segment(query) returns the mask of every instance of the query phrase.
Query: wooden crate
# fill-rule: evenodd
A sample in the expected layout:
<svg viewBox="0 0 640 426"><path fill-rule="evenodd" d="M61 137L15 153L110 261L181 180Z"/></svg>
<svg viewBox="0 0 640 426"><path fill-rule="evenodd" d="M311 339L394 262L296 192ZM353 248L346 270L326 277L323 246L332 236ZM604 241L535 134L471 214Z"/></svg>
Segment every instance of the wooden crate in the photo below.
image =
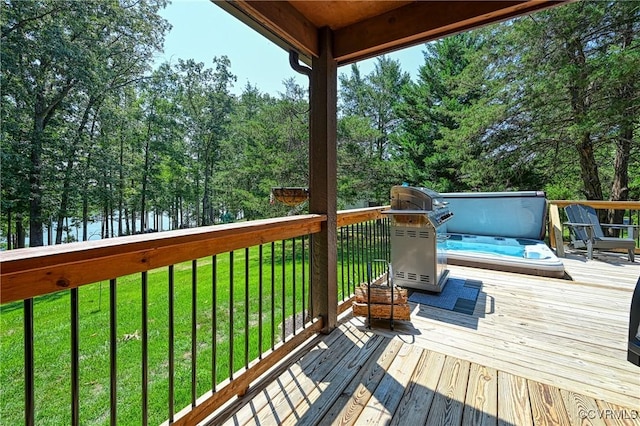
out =
<svg viewBox="0 0 640 426"><path fill-rule="evenodd" d="M352 308L354 316L368 317L370 306L371 312L371 319L391 319L391 304L374 304L368 305L365 303L353 302ZM409 304L393 304L393 320L402 320L406 321L410 320L410 309Z"/></svg>

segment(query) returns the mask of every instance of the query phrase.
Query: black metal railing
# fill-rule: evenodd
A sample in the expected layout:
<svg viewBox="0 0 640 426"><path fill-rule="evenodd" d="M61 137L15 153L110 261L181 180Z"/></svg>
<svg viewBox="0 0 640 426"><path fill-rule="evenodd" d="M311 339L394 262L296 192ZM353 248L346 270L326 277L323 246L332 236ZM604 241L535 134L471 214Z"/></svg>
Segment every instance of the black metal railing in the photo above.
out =
<svg viewBox="0 0 640 426"><path fill-rule="evenodd" d="M300 234L292 237L123 276L108 280L108 309L102 307L103 282L79 285L68 290L38 295L38 289L24 290L34 295L23 300L11 295L10 280L33 280L41 269L27 259L30 255L15 257L27 267L16 266L13 276L7 267L3 276L4 303L0 306L0 355L3 359L0 419L8 424L77 424L107 421L111 424L157 424L163 421L189 423L192 418L204 418L219 402L210 400L219 392L229 397L242 392L253 378L250 373L259 375L284 356L294 347L319 330L321 325L310 313L310 233L300 232L305 229L319 229L320 217L310 216L291 224L286 220L281 231L271 224L255 226L273 234ZM112 257L111 243L105 243L105 255L91 253L89 263ZM246 239L264 240L268 238L251 229L244 233ZM202 249L202 236L187 243ZM66 259L68 253L60 246L54 254ZM141 269L153 257L143 252ZM130 257L138 259L139 247L132 247ZM166 255L174 258L187 257L190 249L183 253ZM202 404L207 407L193 416L194 408ZM122 263L122 270L138 267ZM221 238L214 232L209 241ZM238 245L221 240L223 246ZM167 253L174 247L169 240ZM25 277L27 269L34 272Z"/></svg>
<svg viewBox="0 0 640 426"><path fill-rule="evenodd" d="M338 300L344 302L349 300L354 295L356 287L367 282L367 265L372 264L372 273L374 277L380 276L386 272L386 265L379 260L390 261L389 242L390 238L389 229L389 221L387 217L346 225L339 228L338 237Z"/></svg>
<svg viewBox="0 0 640 426"><path fill-rule="evenodd" d="M3 395L0 416L8 424L38 424L50 422L75 425L94 422L125 424L191 423L202 419L226 400L243 392L250 382L319 330L321 325L312 309L312 290L310 264L313 232L299 232L300 226L282 220L291 237L245 247L220 252L204 240L188 237L194 249L187 249L168 239L166 243L149 242L149 248L123 246L116 256L125 256L109 268L115 271L141 271L57 292L29 290L35 296L20 300L18 296L0 306L0 321ZM389 222L379 214L380 208L355 214L345 213L348 221L338 229L338 299L346 307L357 286L367 280L367 264L373 263L376 276L385 273L384 266L378 259L389 259ZM149 269L154 255L181 260L208 249L216 254ZM84 270L61 246L62 257L71 259L68 268ZM76 256L101 266L100 254ZM119 248L114 239L106 249L105 260L113 259L112 245ZM108 307L102 306L102 289L108 290ZM39 267L33 266L32 281L38 282ZM89 268L83 274L109 275ZM234 236L229 235L221 244L226 247ZM61 278L55 282L67 286L69 281ZM141 267L129 264L139 258ZM252 236L255 240L264 241L264 236ZM271 231L274 236L284 231ZM161 254L164 245L168 254Z"/></svg>

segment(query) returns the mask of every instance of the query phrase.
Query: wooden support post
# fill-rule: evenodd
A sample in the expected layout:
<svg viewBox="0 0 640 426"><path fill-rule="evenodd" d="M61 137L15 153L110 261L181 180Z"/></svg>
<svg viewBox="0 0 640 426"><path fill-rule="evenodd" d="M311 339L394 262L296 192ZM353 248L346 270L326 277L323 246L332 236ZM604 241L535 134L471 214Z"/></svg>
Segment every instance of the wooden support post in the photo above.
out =
<svg viewBox="0 0 640 426"><path fill-rule="evenodd" d="M556 248L556 255L559 257L564 257L564 247L562 233L562 224L561 224L558 206L557 204L550 204L549 209L549 213L550 229L549 238L551 246Z"/></svg>
<svg viewBox="0 0 640 426"><path fill-rule="evenodd" d="M337 326L337 113L337 63L333 57L333 32L326 27L319 30L319 47L320 57L313 57L310 85L310 134L309 167L310 173L309 184L310 188L309 205L310 213L326 215L327 221L322 224L321 232L313 236L311 269L312 289L312 302L313 314L322 316L324 325L323 332L328 333Z"/></svg>

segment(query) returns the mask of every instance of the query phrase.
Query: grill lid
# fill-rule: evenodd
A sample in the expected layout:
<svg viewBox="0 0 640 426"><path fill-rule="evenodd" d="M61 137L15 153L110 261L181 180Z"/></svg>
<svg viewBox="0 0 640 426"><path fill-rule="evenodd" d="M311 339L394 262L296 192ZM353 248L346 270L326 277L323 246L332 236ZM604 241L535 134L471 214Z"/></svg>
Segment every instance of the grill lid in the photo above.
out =
<svg viewBox="0 0 640 426"><path fill-rule="evenodd" d="M422 187L395 186L391 188L391 209L396 210L423 210L430 211L445 207L447 204L439 193L430 189Z"/></svg>
<svg viewBox="0 0 640 426"><path fill-rule="evenodd" d="M388 214L394 216L394 222L402 223L406 225L411 224L414 226L419 225L424 222L419 217L426 218L434 227L438 227L454 216L447 206L448 202L444 201L441 195L437 192L427 188L421 187L395 186L391 190L391 210L383 211L384 214Z"/></svg>

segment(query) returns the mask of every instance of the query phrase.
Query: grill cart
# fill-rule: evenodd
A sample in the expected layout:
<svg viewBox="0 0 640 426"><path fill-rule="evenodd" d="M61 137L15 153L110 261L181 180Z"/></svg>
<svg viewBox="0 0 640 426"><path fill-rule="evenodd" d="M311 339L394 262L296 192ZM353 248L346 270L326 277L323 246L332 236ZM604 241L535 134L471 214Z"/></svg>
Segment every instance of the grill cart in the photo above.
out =
<svg viewBox="0 0 640 426"><path fill-rule="evenodd" d="M446 256L444 246L446 242L446 233L443 226L453 215L444 200L438 192L425 188L402 186L394 186L391 190L391 209L383 212L391 216L391 261L394 278L394 282L400 286L440 293L446 284L448 273L446 266Z"/></svg>

